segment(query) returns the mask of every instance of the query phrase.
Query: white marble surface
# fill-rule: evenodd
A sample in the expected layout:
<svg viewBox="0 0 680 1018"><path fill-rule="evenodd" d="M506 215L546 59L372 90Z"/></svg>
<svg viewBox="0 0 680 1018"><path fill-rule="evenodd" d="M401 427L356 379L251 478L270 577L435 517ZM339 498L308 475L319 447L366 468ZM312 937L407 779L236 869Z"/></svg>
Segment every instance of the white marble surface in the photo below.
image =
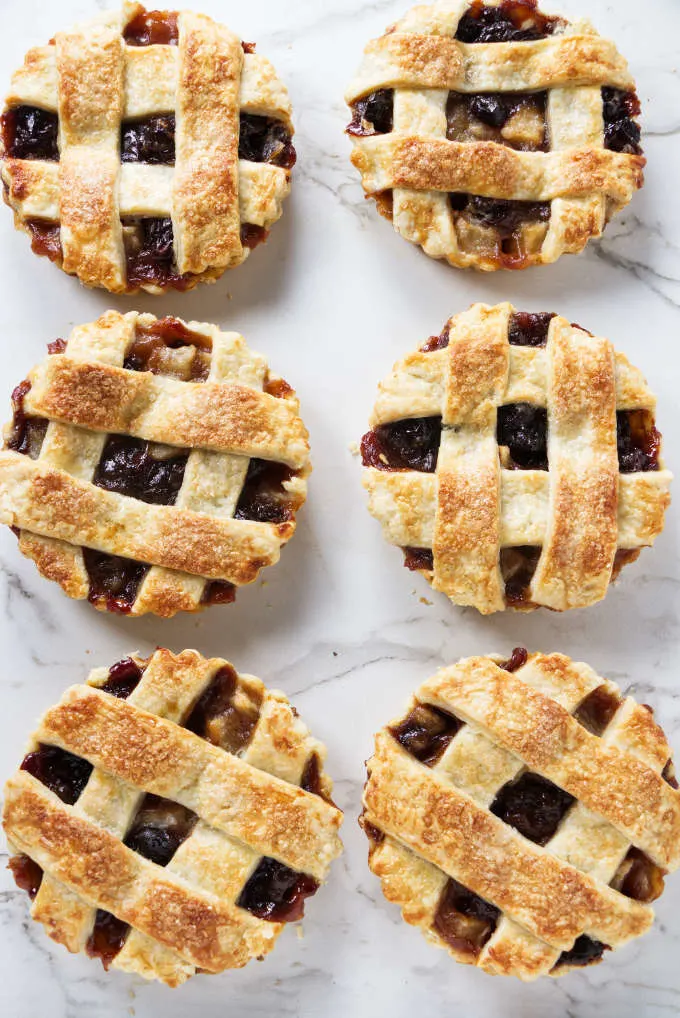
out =
<svg viewBox="0 0 680 1018"><path fill-rule="evenodd" d="M334 867L329 883L309 905L302 940L289 928L268 960L220 977L196 979L176 992L119 974L105 975L98 964L54 946L28 916L27 901L0 869L0 1013L10 1018L92 1018L210 1015L393 1016L465 1014L471 1018L529 1018L546 1015L663 1018L680 1010L680 876L669 882L653 932L593 970L532 985L502 981L455 964L402 922L367 869L365 842L356 825L363 772L373 733L437 667L469 653L508 652L516 643L582 658L653 706L680 750L680 700L677 683L680 593L678 506L671 510L665 534L599 606L581 612L483 618L454 608L402 568L399 552L386 546L366 510L358 463L348 448L363 432L377 383L391 364L474 300L509 300L527 310L555 310L610 338L646 372L659 397L658 414L670 467L680 474L680 419L677 408L680 326L680 83L677 72L679 1L561 0L564 14L589 15L601 31L614 37L633 65L643 103L648 165L646 189L585 255L521 274L472 275L433 262L398 237L364 199L350 162L342 94L364 45L408 6L408 0L302 0L289 5L272 0L198 0L190 5L222 18L273 60L289 86L295 106L299 157L293 196L268 244L216 286L164 299L114 299L86 290L31 254L25 238L14 233L7 210L0 210L0 269L5 373L1 393L7 415L11 388L42 353L46 342L113 306L176 314L240 330L299 391L312 442L315 471L298 535L263 582L241 593L235 606L168 622L111 618L69 600L22 559L8 530L0 535L0 778L14 770L36 716L95 663L110 663L136 648L149 652L157 643L221 655L288 693L317 736L326 741L339 804L346 810L345 855ZM87 0L1 0L0 81L5 82L27 48L106 4Z"/></svg>

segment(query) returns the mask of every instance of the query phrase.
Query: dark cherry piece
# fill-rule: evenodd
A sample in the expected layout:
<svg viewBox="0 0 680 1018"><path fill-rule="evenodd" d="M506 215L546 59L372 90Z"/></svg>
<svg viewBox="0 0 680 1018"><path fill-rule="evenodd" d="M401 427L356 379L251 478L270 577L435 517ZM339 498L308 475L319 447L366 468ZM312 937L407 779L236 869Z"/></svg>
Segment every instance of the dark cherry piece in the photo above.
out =
<svg viewBox="0 0 680 1018"><path fill-rule="evenodd" d="M31 235L31 248L35 254L46 257L53 262L60 262L63 257L63 251L61 243L61 229L60 224L37 219L28 219L26 223Z"/></svg>
<svg viewBox="0 0 680 1018"><path fill-rule="evenodd" d="M168 45L177 45L179 40L178 14L174 12L162 11L143 11L127 24L124 33L125 42L131 46Z"/></svg>
<svg viewBox="0 0 680 1018"><path fill-rule="evenodd" d="M246 883L237 902L238 907L248 910L259 918L276 922L289 922L301 919L304 914L304 900L315 894L319 886L316 880L307 875L299 873L270 857L264 857Z"/></svg>
<svg viewBox="0 0 680 1018"><path fill-rule="evenodd" d="M239 158L248 161L269 163L287 169L292 169L297 158L291 135L286 126L281 121L268 117L242 113L240 117Z"/></svg>
<svg viewBox="0 0 680 1018"><path fill-rule="evenodd" d="M431 336L421 348L421 352L433 352L448 347L450 339L450 327L448 322L438 336Z"/></svg>
<svg viewBox="0 0 680 1018"><path fill-rule="evenodd" d="M497 437L498 445L508 447L514 468L534 470L548 470L547 447L547 413L546 409L523 403L499 406L497 420Z"/></svg>
<svg viewBox="0 0 680 1018"><path fill-rule="evenodd" d="M313 753L306 763L300 783L300 787L306 791L321 797L324 797L321 784L321 767L320 760L317 754Z"/></svg>
<svg viewBox="0 0 680 1018"><path fill-rule="evenodd" d="M174 505L182 485L189 452L179 452L168 458L156 458L152 452L152 444L143 440L126 436L111 435L107 440L92 482L98 487L151 504L160 505Z"/></svg>
<svg viewBox="0 0 680 1018"><path fill-rule="evenodd" d="M6 444L6 448L37 460L39 456L48 425L48 420L26 414L24 407L25 398L31 388L31 383L26 379L16 387L12 394L13 416L12 429Z"/></svg>
<svg viewBox="0 0 680 1018"><path fill-rule="evenodd" d="M676 780L674 765L671 757L666 764L662 773L662 778L675 789L679 787L677 779Z"/></svg>
<svg viewBox="0 0 680 1018"><path fill-rule="evenodd" d="M404 566L411 571L430 570L434 570L434 561L432 549L420 548L406 547L402 549L404 556Z"/></svg>
<svg viewBox="0 0 680 1018"><path fill-rule="evenodd" d="M58 747L40 744L37 750L27 754L22 761L21 768L31 774L58 796L65 804L72 805L78 800L88 781L93 768L89 762Z"/></svg>
<svg viewBox="0 0 680 1018"><path fill-rule="evenodd" d="M252 250L267 240L270 232L263 227L252 224L242 224L240 231L240 238L242 246Z"/></svg>
<svg viewBox="0 0 680 1018"><path fill-rule="evenodd" d="M450 877L445 887L436 912L433 925L436 932L457 951L476 956L491 937L498 923L501 914L498 908L480 897Z"/></svg>
<svg viewBox="0 0 680 1018"><path fill-rule="evenodd" d="M237 674L231 666L226 665L219 669L210 683L197 702L185 724L186 728L229 752L236 754L248 745L255 729L259 716L256 704L250 711L238 709L233 702L237 687Z"/></svg>
<svg viewBox="0 0 680 1018"><path fill-rule="evenodd" d="M98 909L92 931L88 939L85 950L91 958L99 958L107 971L111 963L123 946L127 937L130 927L125 923L106 911Z"/></svg>
<svg viewBox="0 0 680 1018"><path fill-rule="evenodd" d="M163 867L169 863L179 847L191 833L198 819L196 814L177 803L153 794L147 794L142 801L124 840L126 846L156 864Z"/></svg>
<svg viewBox="0 0 680 1018"><path fill-rule="evenodd" d="M371 848L380 844L384 841L385 836L384 832L367 820L364 812L363 811L359 818L359 824L369 840L372 843Z"/></svg>
<svg viewBox="0 0 680 1018"><path fill-rule="evenodd" d="M490 198L457 192L449 194L450 205L454 212L464 212L471 220L483 226L496 228L502 240L509 240L525 224L531 222L548 222L551 214L551 202L533 202Z"/></svg>
<svg viewBox="0 0 680 1018"><path fill-rule="evenodd" d="M393 114L394 92L390 89L380 89L359 100L352 105L352 120L347 129L347 133L354 136L363 136L390 133L393 129Z"/></svg>
<svg viewBox="0 0 680 1018"><path fill-rule="evenodd" d="M391 734L407 752L427 766L432 766L439 760L451 741L464 724L456 717L430 705L418 703L398 725L388 728Z"/></svg>
<svg viewBox="0 0 680 1018"><path fill-rule="evenodd" d="M633 118L641 114L641 106L637 94L610 87L603 87L602 91L605 141L605 148L618 152L641 155L643 150L640 145L641 135L640 127Z"/></svg>
<svg viewBox="0 0 680 1018"><path fill-rule="evenodd" d="M205 605L212 605L232 603L235 601L236 589L234 585L224 581L212 581L206 585L202 596L201 603Z"/></svg>
<svg viewBox="0 0 680 1018"><path fill-rule="evenodd" d="M174 236L171 218L143 218L137 221L132 221L139 231L139 248L130 247L127 252L127 278L129 286L139 286L146 284L171 287L181 290L187 288L190 277L180 275L174 268ZM124 225L128 225L128 221L123 220Z"/></svg>
<svg viewBox="0 0 680 1018"><path fill-rule="evenodd" d="M55 355L65 353L67 346L67 341L62 338L57 338L57 339L47 344L48 355Z"/></svg>
<svg viewBox="0 0 680 1018"><path fill-rule="evenodd" d="M169 114L152 116L143 120L126 122L121 127L121 162L126 163L139 163L163 165L175 165L175 115Z"/></svg>
<svg viewBox="0 0 680 1018"><path fill-rule="evenodd" d="M408 419L378 426L363 437L361 444L362 462L364 466L385 470L414 470L433 474L436 468L441 435L441 418L437 417Z"/></svg>
<svg viewBox="0 0 680 1018"><path fill-rule="evenodd" d="M510 316L508 335L510 345L541 347L546 345L551 320L556 316L551 313L541 313L515 312Z"/></svg>
<svg viewBox="0 0 680 1018"><path fill-rule="evenodd" d="M104 685L99 687L102 691L121 699L127 699L138 685L143 675L143 670L132 658L125 658L110 667L108 678Z"/></svg>
<svg viewBox="0 0 680 1018"><path fill-rule="evenodd" d="M21 854L9 858L8 867L12 873L16 885L22 890L26 892L31 900L35 899L41 884L43 876L43 869L29 857L25 855Z"/></svg>
<svg viewBox="0 0 680 1018"><path fill-rule="evenodd" d="M643 852L635 847L631 847L628 852L619 869L620 873L612 880L612 886L619 890L623 895L642 903L651 903L660 897L664 889L664 871L659 867Z"/></svg>
<svg viewBox="0 0 680 1018"><path fill-rule="evenodd" d="M58 136L58 115L33 106L23 105L9 109L2 117L2 136L5 153L10 158L25 160L59 161Z"/></svg>
<svg viewBox="0 0 680 1018"><path fill-rule="evenodd" d="M659 469L659 458L661 442L661 436L651 421L651 415L644 411L617 411L617 444L620 473L655 471Z"/></svg>
<svg viewBox="0 0 680 1018"><path fill-rule="evenodd" d="M543 846L554 836L562 819L575 800L572 796L551 782L537 774L526 772L514 781L509 782L500 789L490 807L490 811L529 840Z"/></svg>
<svg viewBox="0 0 680 1018"><path fill-rule="evenodd" d="M460 20L455 38L464 43L489 43L533 41L541 39L554 33L558 27L564 24L563 19L543 15L536 8L536 0L525 0L521 2L514 0L505 0L496 7L490 7L478 0Z"/></svg>
<svg viewBox="0 0 680 1018"><path fill-rule="evenodd" d="M283 378L276 378L272 379L268 378L263 387L264 392L277 398L285 398L294 393L294 389Z"/></svg>
<svg viewBox="0 0 680 1018"><path fill-rule="evenodd" d="M283 464L252 458L249 463L245 482L233 518L274 524L283 523L292 519L295 511L294 501L282 486L294 476L292 470Z"/></svg>
<svg viewBox="0 0 680 1018"><path fill-rule="evenodd" d="M511 673L516 671L525 665L528 659L528 653L526 649L522 647L518 647L513 649L511 656L509 659L499 664L499 667L504 670Z"/></svg>
<svg viewBox="0 0 680 1018"><path fill-rule="evenodd" d="M520 606L528 603L528 591L540 557L541 549L529 546L501 549L500 563L505 585L505 598L508 606Z"/></svg>
<svg viewBox="0 0 680 1018"><path fill-rule="evenodd" d="M554 968L569 966L584 967L600 961L605 951L610 950L609 946L585 935L577 938L572 948L568 951L562 952Z"/></svg>
<svg viewBox="0 0 680 1018"><path fill-rule="evenodd" d="M83 554L90 585L88 600L95 605L103 601L108 611L120 614L128 614L131 610L137 595L138 589L150 567L146 564L96 551L84 547Z"/></svg>
<svg viewBox="0 0 680 1018"><path fill-rule="evenodd" d="M604 684L592 691L581 703L573 715L588 731L597 736L601 736L608 726L622 702L621 698L610 692Z"/></svg>

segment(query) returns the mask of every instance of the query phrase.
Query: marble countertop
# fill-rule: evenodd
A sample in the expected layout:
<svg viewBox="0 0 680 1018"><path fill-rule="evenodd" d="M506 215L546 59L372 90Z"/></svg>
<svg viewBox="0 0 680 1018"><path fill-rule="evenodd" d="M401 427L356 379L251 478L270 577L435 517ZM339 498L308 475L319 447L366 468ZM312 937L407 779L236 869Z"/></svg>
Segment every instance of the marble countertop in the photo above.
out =
<svg viewBox="0 0 680 1018"><path fill-rule="evenodd" d="M588 1018L662 1018L680 1011L680 875L670 880L652 932L592 970L531 985L496 979L454 963L404 923L366 867L366 842L355 821L373 732L398 711L412 689L439 667L469 653L507 652L517 644L583 659L654 709L680 752L680 696L677 678L680 637L679 505L671 510L663 538L623 575L604 603L581 612L481 618L473 609L459 611L402 568L400 553L386 545L366 509L358 462L349 448L363 433L377 383L394 362L475 300L510 300L524 310L555 310L610 339L644 371L659 397L658 415L670 468L680 475L680 417L677 398L680 362L680 81L677 68L680 9L677 0L653 0L654 17L636 0L560 0L563 14L589 17L627 55L640 86L648 161L647 187L585 254L519 274L479 275L452 270L398 238L364 198L350 163L342 94L365 45L409 6L409 0L299 0L293 5L270 0L190 0L187 5L221 18L273 60L293 95L299 156L292 196L267 245L215 286L171 297L118 299L86 290L31 254L25 238L14 233L9 212L0 210L0 281L6 370L1 393L7 413L11 388L43 353L45 343L113 306L211 321L242 332L298 390L311 438L315 470L298 533L277 566L229 607L169 621L107 617L68 599L22 558L8 529L0 534L0 779L13 772L37 716L95 664L111 663L136 648L147 653L157 644L224 656L289 695L314 733L327 744L337 800L346 811L344 855L309 908L302 939L291 926L267 960L215 978L197 978L176 992L120 974L106 975L98 964L56 947L29 918L27 904L0 860L0 1013L12 1018L80 1018L218 1016L409 1016L421 1010L433 1018L459 1012L471 1018L531 1018L550 1014ZM0 80L5 83L29 46L46 41L55 31L108 5L102 0L2 0Z"/></svg>

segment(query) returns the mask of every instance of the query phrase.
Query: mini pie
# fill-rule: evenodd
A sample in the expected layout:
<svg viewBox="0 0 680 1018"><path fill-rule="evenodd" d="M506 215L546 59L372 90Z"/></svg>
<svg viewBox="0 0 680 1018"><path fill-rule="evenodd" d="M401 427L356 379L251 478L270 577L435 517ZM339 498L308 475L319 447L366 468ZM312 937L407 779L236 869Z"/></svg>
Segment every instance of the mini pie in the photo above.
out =
<svg viewBox="0 0 680 1018"><path fill-rule="evenodd" d="M599 961L605 953L648 931L655 915L649 904L663 892L665 873L680 866L680 799L669 748L650 708L624 696L616 685L561 654L530 654L518 647L506 663L498 656L469 658L440 671L418 689L405 714L378 733L368 771L361 822L369 840L369 867L381 879L384 896L401 907L403 918L455 958L492 973L532 980L544 974L557 975Z"/></svg>
<svg viewBox="0 0 680 1018"><path fill-rule="evenodd" d="M352 160L361 173L364 189L399 233L433 257L447 259L452 265L486 270L515 269L555 261L563 252L579 253L630 200L643 181L644 160L640 146L640 129L634 118L641 112L634 81L613 43L600 37L587 20L573 22L543 15L532 0L441 0L417 7L366 48L363 62L345 97L353 112L348 131L354 145Z"/></svg>
<svg viewBox="0 0 680 1018"><path fill-rule="evenodd" d="M205 659L191 649L177 656L161 648L146 660L136 655L92 672L85 685L72 686L41 720L19 770L6 785L3 823L11 851L10 865L17 883L33 898L32 917L44 924L47 934L73 952L85 951L110 966L177 986L199 970L214 974L268 954L285 923L302 918L305 899L315 893L342 847L337 833L343 816L330 799L332 783L322 769L326 748L312 736L282 693L268 691L258 678L239 674L223 659Z"/></svg>
<svg viewBox="0 0 680 1018"><path fill-rule="evenodd" d="M0 520L17 531L22 552L35 561L42 575L57 582L72 598L87 598L99 609L135 615L151 612L163 616L233 601L236 586L253 582L262 568L278 561L281 548L294 533L296 512L305 501L310 451L296 396L286 381L270 373L265 358L250 351L241 336L207 325L143 314L109 312L95 323L76 328L68 341L50 343L50 353L13 392L14 420L5 430L5 448L0 453Z"/></svg>
<svg viewBox="0 0 680 1018"><path fill-rule="evenodd" d="M87 286L99 286L113 292L185 290L220 277L226 269L240 265L280 217L295 159L289 97L269 61L255 53L254 43L242 43L228 28L194 12L146 12L140 3L124 2L121 11L108 13L56 35L47 46L32 49L13 78L2 121L1 169L6 201L14 211L16 227L30 235L34 252L48 257Z"/></svg>
<svg viewBox="0 0 680 1018"><path fill-rule="evenodd" d="M558 611L590 605L602 599L624 565L633 561L662 531L672 475L663 466L660 435L655 427L655 399L641 374L609 342L555 315L518 312L506 303L491 307L479 303L449 321L440 336L433 336L422 348L398 363L382 385L361 448L370 513L381 523L387 541L402 548L407 568L421 572L433 586L459 605L472 605L485 614L509 608L530 610L542 605Z"/></svg>

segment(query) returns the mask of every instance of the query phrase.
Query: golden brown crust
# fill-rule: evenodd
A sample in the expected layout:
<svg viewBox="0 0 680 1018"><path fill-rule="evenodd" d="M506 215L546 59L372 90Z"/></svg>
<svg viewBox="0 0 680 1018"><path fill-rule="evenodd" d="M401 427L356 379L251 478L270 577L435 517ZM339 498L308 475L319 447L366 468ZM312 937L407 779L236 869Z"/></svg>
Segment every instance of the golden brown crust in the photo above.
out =
<svg viewBox="0 0 680 1018"><path fill-rule="evenodd" d="M74 753L89 752L95 767L74 806L67 806L25 770L19 770L6 787L4 826L13 851L25 853L45 871L31 912L52 937L74 951L84 950L99 908L110 912L131 926L112 966L177 986L199 969L215 972L242 965L269 952L285 924L261 919L238 905L242 890L267 849L294 867L309 865L307 872L321 882L341 848L337 832L342 816L330 801L298 788L310 757L318 759L320 786L329 796L333 786L323 770L325 747L313 739L282 693L270 692L253 676L239 676L224 659L203 659L195 650L176 655L160 648L147 660L132 656L144 674L126 701L99 690L111 678L108 668L92 671L87 686L73 687L43 719L30 744L69 745ZM143 796L153 786L175 802L191 797L198 820L164 869L122 845ZM215 677L227 671L234 684L233 709L247 711L255 726L249 742L234 756L181 727Z"/></svg>
<svg viewBox="0 0 680 1018"><path fill-rule="evenodd" d="M238 159L239 119L241 110L277 119L293 134L289 96L270 63L258 54L244 53L239 41L227 28L191 11L179 12L179 46L125 46L124 27L144 8L125 2L121 11L104 15L56 36L56 43L31 50L12 80L6 108L27 104L60 114L60 162L15 160L0 151L0 171L17 228L31 235L30 220L61 223L61 250L54 252L53 261L89 286L101 286L113 292L163 292L172 284L128 281L121 222L143 218L170 218L173 222L176 272L183 276L180 286L187 291L201 282L214 282L225 270L243 262L251 250L240 241L242 223L268 230L282 213L282 203L290 189L290 171L282 167ZM122 122L171 112L176 114L176 166L121 162L118 147Z"/></svg>
<svg viewBox="0 0 680 1018"><path fill-rule="evenodd" d="M513 306L506 303L491 307L479 303L447 322L448 346L414 352L398 363L383 384L369 422L373 428L410 418L442 417L442 431L435 473L367 468L363 474L371 512L381 523L386 540L402 548L432 549L433 569L422 569L428 581L458 604L471 604L484 614L516 606L525 611L543 604L557 611L586 606L601 600L622 566L642 547L649 546L662 531L672 477L660 458L657 471L618 474L617 411L644 411L653 423L655 399L642 376L606 339L595 337L557 316L551 320L545 347L510 345L508 335ZM524 404L547 410L548 470L511 469L497 443L497 416L500 406ZM506 594L504 552L527 548L542 549L533 575L519 604Z"/></svg>
<svg viewBox="0 0 680 1018"><path fill-rule="evenodd" d="M467 659L438 673L417 690L406 716L416 704L431 704L464 722L435 762L424 767L399 744L391 726L378 734L364 796L365 824L370 840L369 865L381 880L386 897L401 906L405 920L419 927L430 942L447 949L457 960L475 964L492 974L511 974L526 980L567 971L559 956L584 934L613 948L646 931L652 922L653 910L610 887L632 843L671 870L680 864L677 833L680 820L680 794L660 777L672 752L649 710L622 696L618 688L585 666L558 654L532 654L512 673L499 667L500 657ZM543 775L578 797L543 848L522 836L489 809L501 788L527 771ZM502 911L482 945L473 950L461 940L447 940L435 922L449 876ZM618 705L600 737L593 736L571 715L597 689Z"/></svg>
<svg viewBox="0 0 680 1018"><path fill-rule="evenodd" d="M184 12L180 19L179 58L179 80L177 94L176 166L173 189L173 222L178 270L182 273L201 273L212 267L224 268L240 263L244 258L241 242L238 191L239 90L244 54L239 39L224 26L219 26L203 15Z"/></svg>
<svg viewBox="0 0 680 1018"><path fill-rule="evenodd" d="M127 434L154 442L276 460L298 470L306 464L308 448L306 431L297 413L297 402L280 399L235 382L226 385L218 382L189 383L144 372L132 372L106 364L73 361L66 355L54 355L43 361L29 376L32 386L25 402L27 412L97 431Z"/></svg>
<svg viewBox="0 0 680 1018"><path fill-rule="evenodd" d="M393 90L393 124L388 133L369 136L353 134L353 163L360 171L365 192L379 201L384 194L391 194L390 214L396 230L432 257L447 259L452 265L489 271L554 262L562 253L581 251L591 237L601 235L607 221L629 202L635 190L643 185L643 156L606 150L601 89L605 86L630 92L636 87L625 62L612 43L600 38L588 21L556 24L548 37L530 42L463 43L455 39L460 19L473 7L472 0L462 0L455 4L432 4L415 7L383 36L367 45L361 66L345 97L351 105L382 89ZM447 95L485 94L547 93L548 100L536 132L546 127L550 150L544 151L537 135L533 151L519 151L475 134L457 139L447 123ZM513 243L506 249L504 236L492 227L455 212L447 201L450 192L508 200L551 203L549 223L526 222L513 233Z"/></svg>
<svg viewBox="0 0 680 1018"><path fill-rule="evenodd" d="M122 367L139 331L152 329L156 320L150 315L107 313L99 321L73 330L64 353L51 355L32 371L24 407L27 414L50 421L37 460L8 449L0 452L0 515L3 521L21 529L20 549L35 561L43 575L58 582L70 597L86 598L91 588L81 546L152 566L137 586L129 606L132 615L151 611L164 617L205 607L209 581L217 580L238 585L253 582L262 568L278 561L281 547L295 532L295 514L304 502L310 465L307 432L299 416L299 402L289 387L278 397L264 390L270 375L264 358L249 351L242 338L196 322L189 325L202 356L210 356L208 380L199 383ZM180 489L173 505L153 505L94 484L108 434L127 435L165 446L170 453L189 451ZM280 463L287 509L280 523L235 518L252 458Z"/></svg>

